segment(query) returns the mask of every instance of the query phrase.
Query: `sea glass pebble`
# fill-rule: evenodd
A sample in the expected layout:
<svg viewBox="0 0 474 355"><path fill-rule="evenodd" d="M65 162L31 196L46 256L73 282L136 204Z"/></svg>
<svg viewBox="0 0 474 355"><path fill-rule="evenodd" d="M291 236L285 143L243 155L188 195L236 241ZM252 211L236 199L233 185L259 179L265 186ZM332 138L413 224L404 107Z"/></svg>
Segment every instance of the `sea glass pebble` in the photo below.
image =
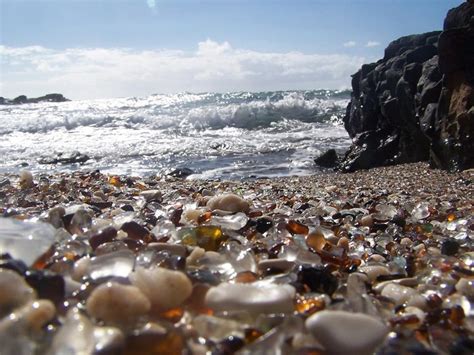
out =
<svg viewBox="0 0 474 355"><path fill-rule="evenodd" d="M210 289L206 296L206 304L215 311L235 311L244 310L254 314L263 313L284 313L293 311L293 302L295 295L295 289L289 285L268 285L240 284L223 283Z"/></svg>
<svg viewBox="0 0 474 355"><path fill-rule="evenodd" d="M170 270L164 268L158 267L151 269L146 269L139 267L130 275L130 281L144 293L151 303L152 311L161 312L168 310L181 305L192 293L192 284L188 277L183 272Z"/></svg>
<svg viewBox="0 0 474 355"><path fill-rule="evenodd" d="M355 354L359 355L372 354L375 350L383 341L388 332L387 326L379 320L370 316L360 313L352 313L344 311L328 310L323 310L309 317L305 322L306 327L312 334L324 347L329 354Z"/></svg>
<svg viewBox="0 0 474 355"><path fill-rule="evenodd" d="M51 245L55 242L55 236L56 230L50 224L41 222L26 222L13 219L0 217L0 254L9 253L13 258L20 259L28 265L30 265L40 256L49 249Z"/></svg>

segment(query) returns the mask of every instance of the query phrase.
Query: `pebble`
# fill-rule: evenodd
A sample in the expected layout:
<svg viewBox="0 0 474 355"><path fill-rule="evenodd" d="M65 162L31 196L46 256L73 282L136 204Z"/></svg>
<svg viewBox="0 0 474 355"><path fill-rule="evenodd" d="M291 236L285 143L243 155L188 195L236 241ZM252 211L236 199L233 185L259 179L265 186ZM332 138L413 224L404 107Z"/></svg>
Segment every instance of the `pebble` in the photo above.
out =
<svg viewBox="0 0 474 355"><path fill-rule="evenodd" d="M144 190L139 193L139 197L140 196L144 198L146 202L156 201L160 201L162 197L161 191L157 190Z"/></svg>
<svg viewBox="0 0 474 355"><path fill-rule="evenodd" d="M418 294L417 291L412 288L404 286L394 283L390 283L383 288L381 295L389 299L397 305L402 305L407 301L413 296Z"/></svg>
<svg viewBox="0 0 474 355"><path fill-rule="evenodd" d="M207 203L207 207L213 211L215 210L219 210L232 213L242 212L244 213L248 213L250 209L249 203L236 194L227 193L227 194L218 195L211 198Z"/></svg>
<svg viewBox="0 0 474 355"><path fill-rule="evenodd" d="M352 353L356 354L373 353L376 345L368 349L370 333L365 316L373 322L387 321L391 331L379 353L407 353L419 350L452 352L453 347L474 330L472 312L474 259L470 237L472 229L472 190L458 176L427 169L427 164L410 164L399 167L379 168L357 174L230 181L191 181L154 177L144 179L80 171L69 173L39 174L32 188L22 188L17 184L0 184L0 196L6 197L0 207L0 268L16 272L18 276L0 288L0 306L8 292L20 293L16 288L34 289L33 296L2 310L6 315L0 322L0 353L82 353L86 354L191 353ZM314 334L304 327L304 319L324 315L328 311L330 316L318 324L324 329ZM227 206L214 207L231 195L221 191L238 191L247 201L236 195L232 199L245 202L241 212L227 200ZM327 329L333 329L337 312L345 313L344 324L337 326L337 335L322 336ZM109 283L134 290L131 297L125 292L100 291ZM90 314L87 307L95 297L99 309L109 321ZM137 293L145 306L140 312L127 311L127 307L137 301ZM339 348L350 341L349 352ZM59 306L57 319L52 304ZM217 191L219 196L211 198L211 191ZM62 347L53 348L60 338ZM325 190L324 186L335 185L334 189ZM72 311L82 319L74 319Z"/></svg>
<svg viewBox="0 0 474 355"><path fill-rule="evenodd" d="M305 324L307 328L321 345L331 354L355 354L359 355L372 354L383 341L388 333L388 329L386 325L379 320L367 315L360 313L352 313L344 311L328 310L323 310L311 316L307 319Z"/></svg>
<svg viewBox="0 0 474 355"><path fill-rule="evenodd" d="M123 346L125 339L121 330L114 327L100 327L96 326L85 316L79 312L77 308L73 308L68 312L61 328L55 335L52 342L51 353L58 354L80 354L107 353Z"/></svg>
<svg viewBox="0 0 474 355"><path fill-rule="evenodd" d="M413 306L408 306L403 310L403 314L408 315L414 315L419 319L420 323L424 323L423 322L426 317L426 313L421 309L417 307Z"/></svg>
<svg viewBox="0 0 474 355"><path fill-rule="evenodd" d="M102 320L107 324L122 326L129 326L134 324L139 318L149 312L151 305L147 297L142 293L140 289L134 286L124 285L114 282L109 282L96 287L87 300L86 305L87 312L94 318Z"/></svg>
<svg viewBox="0 0 474 355"><path fill-rule="evenodd" d="M53 303L48 300L39 300L37 301L32 301L20 308L16 310L7 317L4 318L0 323L0 334L10 329L15 328L19 333L30 334L39 333L45 325L53 319L56 313L56 309Z"/></svg>
<svg viewBox="0 0 474 355"><path fill-rule="evenodd" d="M472 279L461 278L456 284L455 287L457 291L466 296L472 298L474 298L474 280Z"/></svg>
<svg viewBox="0 0 474 355"><path fill-rule="evenodd" d="M296 265L295 262L280 258L276 258L278 259L271 259L261 260L258 262L258 266L259 270L264 271L268 269L274 269L279 270L283 272L287 272L289 271Z"/></svg>
<svg viewBox="0 0 474 355"><path fill-rule="evenodd" d="M190 254L186 259L186 265L189 266L196 265L197 261L202 257L204 256L206 252L205 249L198 247L194 247Z"/></svg>
<svg viewBox="0 0 474 355"><path fill-rule="evenodd" d="M178 256L185 257L187 253L187 250L185 246L178 244L163 243L157 242L152 242L154 243L149 243L147 247L147 250L161 251L166 251L170 252L170 254Z"/></svg>
<svg viewBox="0 0 474 355"><path fill-rule="evenodd" d="M79 275L84 270L80 270L85 266L87 267L86 274L93 280L97 280L109 277L128 277L134 268L135 260L135 255L132 251L128 250L120 250L96 256L90 259L90 262L84 261L84 264L79 264L79 270L74 275Z"/></svg>
<svg viewBox="0 0 474 355"><path fill-rule="evenodd" d="M150 269L146 269L139 267L129 277L132 283L142 291L150 301L153 312L163 312L181 305L192 293L192 284L189 278L183 272L170 270L164 268L158 267Z"/></svg>
<svg viewBox="0 0 474 355"><path fill-rule="evenodd" d="M367 227L371 227L373 224L374 223L372 215L365 215L367 216L363 216L360 220L360 225Z"/></svg>
<svg viewBox="0 0 474 355"><path fill-rule="evenodd" d="M11 312L15 309L24 305L30 301L36 299L36 293L25 281L22 277L15 272L7 269L0 269L0 318Z"/></svg>
<svg viewBox="0 0 474 355"><path fill-rule="evenodd" d="M390 273L389 269L385 266L381 265L365 265L367 266L363 266L358 269L359 271L366 274L371 282L372 282L376 281L377 277L381 276L382 275L389 275Z"/></svg>
<svg viewBox="0 0 474 355"><path fill-rule="evenodd" d="M252 314L267 313L285 313L292 312L294 308L293 304L295 295L295 289L289 285L270 285L244 284L221 283L218 286L210 288L206 296L205 301L208 306L215 311L240 311L245 310Z"/></svg>
<svg viewBox="0 0 474 355"><path fill-rule="evenodd" d="M31 172L26 170L24 170L20 172L19 177L19 184L22 189L26 189L30 188L34 186L33 176Z"/></svg>
<svg viewBox="0 0 474 355"><path fill-rule="evenodd" d="M451 256L455 255L458 252L459 248L460 247L458 241L448 239L444 241L443 242L441 246L441 253L445 255Z"/></svg>
<svg viewBox="0 0 474 355"><path fill-rule="evenodd" d="M0 217L0 254L9 253L13 258L21 260L29 266L35 262L41 255L47 251L56 240L56 229L48 223L38 222L26 222L9 218Z"/></svg>

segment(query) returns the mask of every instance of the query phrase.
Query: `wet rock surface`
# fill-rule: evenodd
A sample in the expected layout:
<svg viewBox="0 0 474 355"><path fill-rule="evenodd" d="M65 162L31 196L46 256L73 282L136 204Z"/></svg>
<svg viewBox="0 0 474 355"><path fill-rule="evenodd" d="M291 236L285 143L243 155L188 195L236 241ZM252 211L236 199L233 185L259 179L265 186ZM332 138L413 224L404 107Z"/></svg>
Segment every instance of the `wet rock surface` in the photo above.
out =
<svg viewBox="0 0 474 355"><path fill-rule="evenodd" d="M474 301L472 289L474 278L474 199L472 171L452 174L430 169L425 162L346 174L334 173L305 177L240 181L190 181L167 176L143 179L138 177L110 176L96 172L27 176L31 184L24 185L24 175L3 175L10 182L0 186L0 244L2 251L0 262L0 343L3 351L42 354L69 352L138 354L143 353L348 353L471 353L474 334ZM98 207L98 199L108 204Z"/></svg>
<svg viewBox="0 0 474 355"><path fill-rule="evenodd" d="M39 161L40 164L76 164L80 164L84 163L90 159L86 154L83 154L77 151L67 154L63 153L59 153L53 156L42 158Z"/></svg>

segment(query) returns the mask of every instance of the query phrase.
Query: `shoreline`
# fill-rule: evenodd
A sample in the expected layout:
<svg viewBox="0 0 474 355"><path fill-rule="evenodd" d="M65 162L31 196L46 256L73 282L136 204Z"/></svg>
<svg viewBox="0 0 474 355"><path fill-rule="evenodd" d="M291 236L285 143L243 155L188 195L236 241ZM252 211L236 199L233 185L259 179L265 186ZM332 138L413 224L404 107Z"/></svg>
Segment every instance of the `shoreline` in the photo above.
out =
<svg viewBox="0 0 474 355"><path fill-rule="evenodd" d="M28 271L19 268L20 262L3 256L0 262L0 282L8 276L22 286L11 292L32 292L45 309L41 317L35 318L29 300L12 308L13 317L0 319L0 328L6 332L17 331L35 347L57 351L82 344L132 354L153 347L179 353L186 350L198 354L208 351L231 353L238 351L279 351L303 354L346 351L352 345L361 353L419 350L441 352L467 349L474 333L474 314L472 310L474 274L474 206L473 171L454 173L429 169L427 163L414 163L348 173L324 173L311 176L233 181L184 180L172 178L153 179L80 172L34 176L34 186L27 174L22 177L22 188L14 175L0 175L0 210L3 216L0 226L10 220L21 235L25 218L47 222L58 234L52 248L33 238L30 250L14 250L19 255L36 259ZM73 336L72 323L98 331L107 326L114 331L106 338L82 334L77 341L60 340L66 335ZM15 337L1 340L13 348L17 345ZM29 339L28 331L39 323L35 337ZM41 281L31 281L32 269ZM44 227L44 223L32 222L33 226ZM35 244L46 249L35 251ZM6 275L5 267L15 273ZM64 287L57 287L57 277Z"/></svg>

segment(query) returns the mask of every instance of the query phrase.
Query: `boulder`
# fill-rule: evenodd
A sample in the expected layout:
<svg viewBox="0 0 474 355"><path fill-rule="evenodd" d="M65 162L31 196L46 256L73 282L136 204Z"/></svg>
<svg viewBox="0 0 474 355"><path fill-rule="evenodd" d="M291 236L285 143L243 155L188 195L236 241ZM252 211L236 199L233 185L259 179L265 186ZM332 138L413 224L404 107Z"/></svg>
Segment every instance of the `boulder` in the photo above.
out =
<svg viewBox="0 0 474 355"><path fill-rule="evenodd" d="M344 117L345 128L353 139L353 143L339 167L346 172L379 166L427 160L429 156L429 141L420 127L420 119L423 115L427 105L437 101L436 90L440 90L440 74L435 72L436 63L438 31L417 35L405 36L394 41L386 48L384 58L375 63L363 65L359 71L352 76L352 86L353 92Z"/></svg>
<svg viewBox="0 0 474 355"><path fill-rule="evenodd" d="M319 156L314 160L317 165L328 168L332 168L336 166L338 162L338 156L335 149L329 149L324 153Z"/></svg>

